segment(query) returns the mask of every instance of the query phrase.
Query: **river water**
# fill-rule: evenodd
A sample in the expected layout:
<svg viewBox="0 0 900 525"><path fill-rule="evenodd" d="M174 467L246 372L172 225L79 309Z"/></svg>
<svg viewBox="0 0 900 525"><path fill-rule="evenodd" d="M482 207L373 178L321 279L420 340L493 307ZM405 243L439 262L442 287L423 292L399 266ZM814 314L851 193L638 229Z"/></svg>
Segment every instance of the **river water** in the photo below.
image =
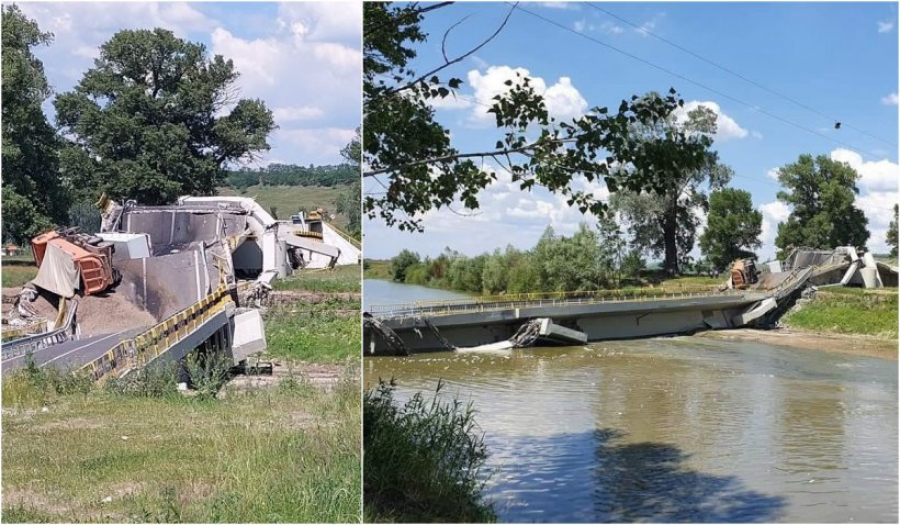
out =
<svg viewBox="0 0 900 525"><path fill-rule="evenodd" d="M473 402L489 450L492 475L485 490L504 522L702 521L707 522L897 522L898 460L897 361L694 337L676 337L593 344L579 347L516 350L506 354L424 354L406 358L368 357L363 362L367 386L382 378L396 378L401 399L417 391L433 391L439 378L447 384L441 395ZM415 290L384 282L392 299L372 295L371 303L417 300Z"/></svg>

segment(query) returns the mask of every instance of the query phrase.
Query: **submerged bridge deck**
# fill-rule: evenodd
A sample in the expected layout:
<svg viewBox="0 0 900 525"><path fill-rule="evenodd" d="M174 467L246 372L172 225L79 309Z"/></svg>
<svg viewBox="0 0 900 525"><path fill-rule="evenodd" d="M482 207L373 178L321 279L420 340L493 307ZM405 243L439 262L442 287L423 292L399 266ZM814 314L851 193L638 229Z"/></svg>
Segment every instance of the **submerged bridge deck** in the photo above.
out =
<svg viewBox="0 0 900 525"><path fill-rule="evenodd" d="M768 315L779 313L785 299L804 287L815 271L812 267L768 275L754 287L746 290L711 290L707 288L682 289L677 291L663 289L534 294L394 304L372 305L366 311L371 317L363 333L368 353L425 351L492 344L507 340L527 321L535 319L551 319L559 326L583 333L589 341L643 337L695 332L699 330L730 328L766 321Z"/></svg>
<svg viewBox="0 0 900 525"><path fill-rule="evenodd" d="M757 301L774 296L780 296L803 285L813 273L813 269L802 269L780 274L765 280L755 287L744 290L711 290L707 287L682 287L676 291L663 289L617 290L608 290L589 292L553 292L445 300L371 305L367 310L371 315L380 318L415 316L433 317L447 315L521 309L567 307L585 305L619 303L641 303L663 301L681 301L700 298L713 299Z"/></svg>

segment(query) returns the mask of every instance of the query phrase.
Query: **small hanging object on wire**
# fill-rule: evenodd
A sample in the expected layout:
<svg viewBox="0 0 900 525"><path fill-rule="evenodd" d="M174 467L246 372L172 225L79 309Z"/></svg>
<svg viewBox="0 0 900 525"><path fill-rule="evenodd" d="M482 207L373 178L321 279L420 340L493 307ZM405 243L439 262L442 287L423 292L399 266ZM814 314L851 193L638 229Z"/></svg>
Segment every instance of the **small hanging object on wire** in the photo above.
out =
<svg viewBox="0 0 900 525"><path fill-rule="evenodd" d="M834 128L836 129L840 129L841 127L841 122L835 122Z"/></svg>

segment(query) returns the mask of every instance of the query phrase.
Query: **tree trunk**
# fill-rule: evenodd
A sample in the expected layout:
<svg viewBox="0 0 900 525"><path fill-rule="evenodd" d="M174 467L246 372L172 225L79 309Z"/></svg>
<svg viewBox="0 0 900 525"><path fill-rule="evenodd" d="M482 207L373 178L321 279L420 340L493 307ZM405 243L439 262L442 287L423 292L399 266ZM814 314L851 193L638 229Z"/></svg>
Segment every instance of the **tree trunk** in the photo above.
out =
<svg viewBox="0 0 900 525"><path fill-rule="evenodd" d="M677 209L673 206L666 214L665 220L663 228L665 247L664 274L668 277L673 277L679 273L678 263L677 242Z"/></svg>

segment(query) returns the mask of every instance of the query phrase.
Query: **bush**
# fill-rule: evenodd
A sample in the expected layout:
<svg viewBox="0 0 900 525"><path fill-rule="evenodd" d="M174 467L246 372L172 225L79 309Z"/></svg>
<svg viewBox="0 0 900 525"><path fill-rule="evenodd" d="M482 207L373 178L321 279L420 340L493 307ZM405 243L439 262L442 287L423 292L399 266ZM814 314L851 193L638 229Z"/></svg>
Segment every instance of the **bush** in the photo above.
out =
<svg viewBox="0 0 900 525"><path fill-rule="evenodd" d="M380 382L377 388L365 392L364 399L364 489L366 521L427 522L449 521L454 522L493 522L497 518L491 505L482 501L481 493L485 480L482 470L487 458L487 451L473 418L474 412L471 404L463 406L459 400L444 403L438 398L442 385L439 381L434 398L427 402L419 392L400 407L394 401L395 382Z"/></svg>
<svg viewBox="0 0 900 525"><path fill-rule="evenodd" d="M184 360L184 365L191 385L197 393L197 398L204 399L214 398L223 385L228 381L233 363L232 358L222 353L195 351L188 355Z"/></svg>
<svg viewBox="0 0 900 525"><path fill-rule="evenodd" d="M178 363L169 362L160 365L137 368L124 377L110 380L105 385L107 392L120 395L128 395L139 397L159 398L177 395L178 369Z"/></svg>

